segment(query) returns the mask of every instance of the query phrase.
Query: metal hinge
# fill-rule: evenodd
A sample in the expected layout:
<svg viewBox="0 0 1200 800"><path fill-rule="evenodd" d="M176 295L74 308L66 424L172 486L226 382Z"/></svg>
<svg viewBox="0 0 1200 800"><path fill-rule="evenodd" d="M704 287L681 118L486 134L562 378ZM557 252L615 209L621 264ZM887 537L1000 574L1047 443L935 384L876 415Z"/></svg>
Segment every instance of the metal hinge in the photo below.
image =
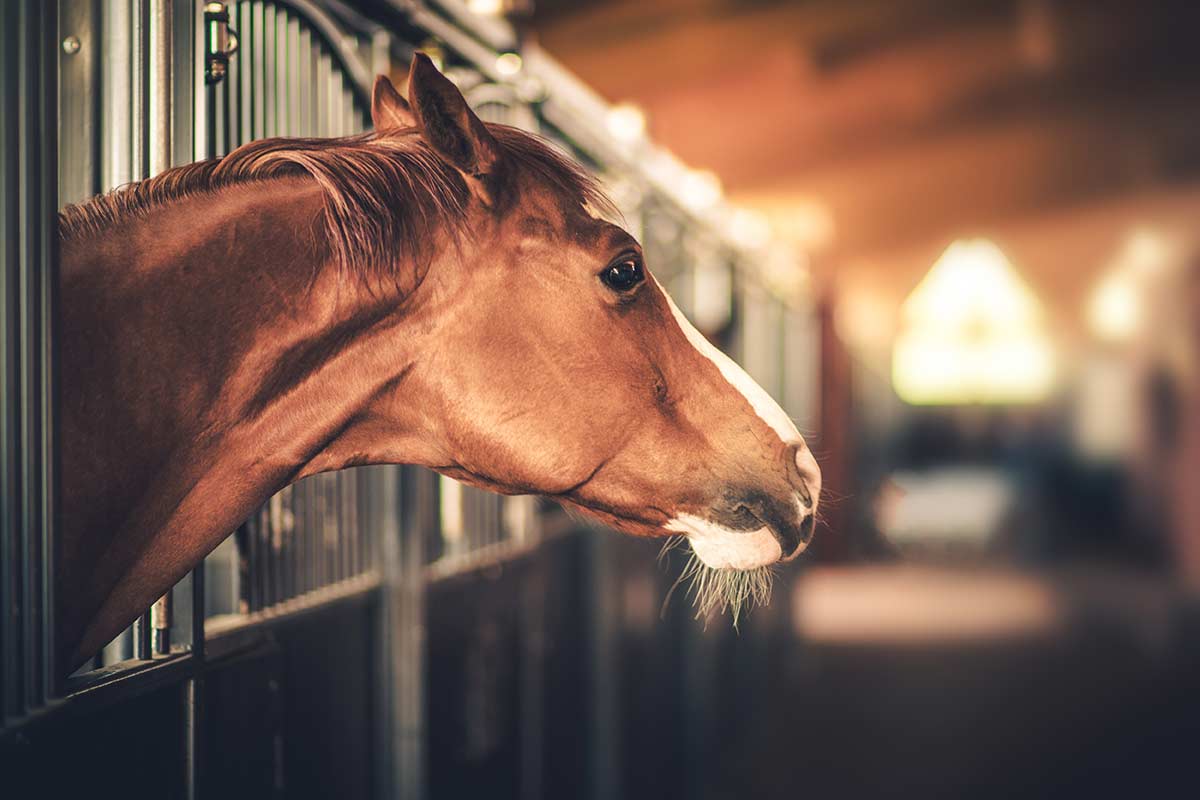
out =
<svg viewBox="0 0 1200 800"><path fill-rule="evenodd" d="M210 84L218 83L225 78L230 57L238 51L238 34L229 25L229 11L226 3L210 2L204 6L205 42L205 83Z"/></svg>

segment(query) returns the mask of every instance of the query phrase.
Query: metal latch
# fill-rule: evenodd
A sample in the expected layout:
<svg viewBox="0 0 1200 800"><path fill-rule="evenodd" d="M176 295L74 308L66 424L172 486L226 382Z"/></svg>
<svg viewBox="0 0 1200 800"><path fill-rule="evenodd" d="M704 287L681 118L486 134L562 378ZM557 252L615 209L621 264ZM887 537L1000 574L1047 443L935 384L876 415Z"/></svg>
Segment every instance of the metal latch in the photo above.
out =
<svg viewBox="0 0 1200 800"><path fill-rule="evenodd" d="M205 84L217 84L226 76L230 57L237 52L239 42L237 33L229 25L229 11L226 3L210 2L204 6L205 42Z"/></svg>

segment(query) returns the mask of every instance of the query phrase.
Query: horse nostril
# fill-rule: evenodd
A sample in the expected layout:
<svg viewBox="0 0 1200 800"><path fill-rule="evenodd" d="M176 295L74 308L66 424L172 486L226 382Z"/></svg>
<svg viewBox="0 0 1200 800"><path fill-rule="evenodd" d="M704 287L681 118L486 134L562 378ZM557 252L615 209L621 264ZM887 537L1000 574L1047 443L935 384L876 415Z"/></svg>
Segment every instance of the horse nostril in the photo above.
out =
<svg viewBox="0 0 1200 800"><path fill-rule="evenodd" d="M820 481L819 470L814 459L806 446L803 442L789 444L785 451L786 470L789 482L799 495L802 502L806 508L813 509L814 501L814 487L819 491Z"/></svg>
<svg viewBox="0 0 1200 800"><path fill-rule="evenodd" d="M781 560L786 562L794 559L806 550L813 537L815 530L815 518L814 514L808 514L800 521L794 540L791 536L785 537L777 536L781 546L782 553Z"/></svg>
<svg viewBox="0 0 1200 800"><path fill-rule="evenodd" d="M760 513L756 513L754 509L743 503L737 503L730 510L730 521L735 529L751 529L763 526L765 523Z"/></svg>

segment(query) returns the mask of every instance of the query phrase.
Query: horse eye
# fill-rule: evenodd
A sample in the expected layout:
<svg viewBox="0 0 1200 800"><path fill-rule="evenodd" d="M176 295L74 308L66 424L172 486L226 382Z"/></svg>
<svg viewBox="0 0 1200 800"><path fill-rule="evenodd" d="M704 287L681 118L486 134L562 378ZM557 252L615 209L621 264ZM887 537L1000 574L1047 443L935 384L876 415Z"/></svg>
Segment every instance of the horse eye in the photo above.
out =
<svg viewBox="0 0 1200 800"><path fill-rule="evenodd" d="M619 292L628 292L644 280L644 273L640 259L630 256L621 259L605 268L600 276L603 283L610 288Z"/></svg>

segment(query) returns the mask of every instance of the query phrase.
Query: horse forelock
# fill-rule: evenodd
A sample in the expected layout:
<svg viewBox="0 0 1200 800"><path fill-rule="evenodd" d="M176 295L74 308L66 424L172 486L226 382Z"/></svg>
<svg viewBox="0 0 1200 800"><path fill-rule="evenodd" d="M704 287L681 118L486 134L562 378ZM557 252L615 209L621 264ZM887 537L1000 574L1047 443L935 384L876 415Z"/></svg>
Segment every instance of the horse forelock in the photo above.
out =
<svg viewBox="0 0 1200 800"><path fill-rule="evenodd" d="M59 214L60 237L68 239L97 235L128 218L143 216L162 205L238 185L296 176L313 178L324 194L322 239L332 261L351 276L366 279L388 277L403 259L421 261L429 258L441 232L457 239L468 233L470 191L461 175L441 159L414 130L373 132L332 139L274 138L249 142L223 157L173 168L153 178L126 185L82 203L65 207ZM489 123L488 128L500 146L507 174L528 177L558 196L562 202L596 213L615 215L615 208L593 176L543 138L509 126ZM520 201L519 183L511 182L504 210Z"/></svg>

